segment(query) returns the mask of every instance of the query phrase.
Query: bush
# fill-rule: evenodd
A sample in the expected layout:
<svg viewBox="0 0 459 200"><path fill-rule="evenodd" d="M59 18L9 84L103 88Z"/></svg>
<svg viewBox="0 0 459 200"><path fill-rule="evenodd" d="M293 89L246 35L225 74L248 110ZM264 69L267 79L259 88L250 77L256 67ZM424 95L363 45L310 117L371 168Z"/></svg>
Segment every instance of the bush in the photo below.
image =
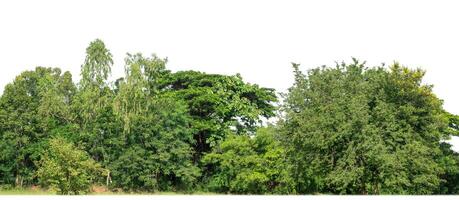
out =
<svg viewBox="0 0 459 200"><path fill-rule="evenodd" d="M98 175L102 175L105 171L101 166L88 156L85 152L75 148L73 144L68 142L63 139L58 138L49 140L49 148L38 164L38 169L36 173L40 184L45 187L50 187L57 190L57 194L75 194L88 193L91 187L92 179Z"/></svg>

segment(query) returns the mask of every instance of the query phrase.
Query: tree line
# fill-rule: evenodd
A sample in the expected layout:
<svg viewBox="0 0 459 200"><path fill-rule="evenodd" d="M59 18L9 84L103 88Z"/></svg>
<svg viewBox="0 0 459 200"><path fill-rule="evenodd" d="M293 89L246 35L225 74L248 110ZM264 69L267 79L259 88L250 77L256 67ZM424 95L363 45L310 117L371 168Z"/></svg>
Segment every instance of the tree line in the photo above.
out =
<svg viewBox="0 0 459 200"><path fill-rule="evenodd" d="M6 86L0 100L0 187L28 187L35 185L55 190L59 194L82 194L91 192L91 185L103 185L112 190L128 192L146 192L169 191L191 193L198 191L238 194L453 194L459 193L459 156L446 141L451 135L459 135L458 126L459 118L443 109L442 102L432 91L433 86L421 83L425 72L419 69L413 70L395 63L390 66L368 67L354 58L351 64L339 63L334 67L318 67L304 73L293 62L294 83L279 101L275 90L244 82L239 74L231 76L191 71L172 72L166 68L167 59L155 55L127 54L125 61L125 75L113 82L108 80L113 64L112 55L103 42L98 39L89 44L86 50L86 57L81 67L81 80L74 84L71 73L55 68L40 67L22 73ZM276 117L276 123L264 125L263 120Z"/></svg>

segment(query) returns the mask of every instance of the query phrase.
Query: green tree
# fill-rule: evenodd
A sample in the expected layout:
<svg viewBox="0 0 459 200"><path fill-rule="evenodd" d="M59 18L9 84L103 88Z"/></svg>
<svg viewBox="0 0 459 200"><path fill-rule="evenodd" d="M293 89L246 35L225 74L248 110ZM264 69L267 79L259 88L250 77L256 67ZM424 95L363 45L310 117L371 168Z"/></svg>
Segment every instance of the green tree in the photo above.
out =
<svg viewBox="0 0 459 200"><path fill-rule="evenodd" d="M49 137L51 130L66 123L69 119L69 102L73 94L73 87L70 74L67 72L61 75L61 70L57 68L50 68L38 67L33 71L26 71L17 76L13 83L7 85L0 100L0 146L5 147L0 149L1 172L4 183L13 184L20 187L24 184L31 184L33 180L32 176L33 172L36 168L34 161L38 160L43 149L43 141Z"/></svg>
<svg viewBox="0 0 459 200"><path fill-rule="evenodd" d="M41 159L38 163L39 168L36 173L40 184L45 187L49 187L57 189L58 194L78 194L90 192L90 188L94 177L98 177L98 174L106 173L101 166L89 157L86 152L78 149L71 143L68 142L61 138L54 138L49 141L49 147Z"/></svg>
<svg viewBox="0 0 459 200"><path fill-rule="evenodd" d="M194 71L184 71L171 74L163 83L164 93L168 93L176 99L185 101L188 107L191 118L191 127L194 131L194 148L196 153L194 157L195 162L198 162L203 154L211 151L211 147L216 145L221 140L232 133L247 134L253 133L261 120L261 117L269 118L274 116L275 108L273 104L277 99L273 89L262 88L257 85L245 83L239 75L233 76L229 76L203 73Z"/></svg>
<svg viewBox="0 0 459 200"><path fill-rule="evenodd" d="M189 145L192 141L192 134L188 128L189 120L185 104L180 101L158 93L157 88L157 83L160 79L155 77L157 73L162 73L164 60L156 57L146 58L139 54L127 56L126 63L126 74L125 81L119 83L119 91L115 101L116 112L123 124L122 139L124 143L117 159L110 166L115 185L120 186L127 190L145 190L149 191L166 190L185 190L190 188L199 174L199 170L193 165L191 160L192 150Z"/></svg>
<svg viewBox="0 0 459 200"><path fill-rule="evenodd" d="M44 132L50 132L54 129L72 124L73 120L73 115L71 112L71 106L75 92L76 92L76 88L72 81L72 77L69 72L65 72L62 76L56 76L52 74L46 74L41 78L39 82L40 95L40 101L37 110L38 115L41 117L42 125ZM60 75L60 70L55 68L57 75Z"/></svg>
<svg viewBox="0 0 459 200"><path fill-rule="evenodd" d="M203 162L215 168L212 174L210 174L206 183L208 189L218 192L250 194L264 194L268 193L281 194L288 194L294 192L291 176L288 173L288 163L285 162L285 151L278 139L274 127L259 128L257 134L252 138L246 135L232 135L226 139L210 153L204 156Z"/></svg>
<svg viewBox="0 0 459 200"><path fill-rule="evenodd" d="M111 72L111 67L113 64L112 54L110 52L106 47L103 41L98 38L90 43L86 50L86 57L81 69L81 74L82 78L80 83L82 88L91 87L102 87L106 85L106 81Z"/></svg>
<svg viewBox="0 0 459 200"><path fill-rule="evenodd" d="M121 129L119 120L115 116L113 108L113 103L115 96L114 92L109 86L108 78L110 74L113 63L112 55L105 45L100 39L97 39L90 43L86 50L86 57L81 69L81 79L79 83L79 87L75 96L72 106L72 110L75 116L75 123L79 125L78 136L74 140L89 153L92 158L106 166L111 160L110 156L113 150L119 142L117 142Z"/></svg>
<svg viewBox="0 0 459 200"><path fill-rule="evenodd" d="M289 160L294 165L293 172L298 193L312 192L362 194L430 194L436 191L442 181L441 176L444 170L435 158L441 155L440 141L448 137L446 130L448 125L441 102L431 91L432 86L422 84L423 70L410 70L396 63L387 70L381 67L369 69L354 59L354 63L347 65L343 63L333 68L324 67L312 69L306 75L301 73L295 64L295 85L289 90L284 107L285 116L281 122Z"/></svg>
<svg viewBox="0 0 459 200"><path fill-rule="evenodd" d="M459 155L458 153L451 150L451 145L446 143L441 143L442 156L439 157L439 162L443 169L444 169L444 173L441 176L442 181L438 193L443 194L458 194L459 192Z"/></svg>

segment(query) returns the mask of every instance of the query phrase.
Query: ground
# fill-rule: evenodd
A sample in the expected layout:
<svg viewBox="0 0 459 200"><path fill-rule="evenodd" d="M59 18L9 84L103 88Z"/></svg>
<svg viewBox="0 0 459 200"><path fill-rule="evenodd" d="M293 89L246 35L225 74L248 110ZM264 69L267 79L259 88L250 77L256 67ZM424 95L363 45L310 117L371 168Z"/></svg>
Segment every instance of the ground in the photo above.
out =
<svg viewBox="0 0 459 200"><path fill-rule="evenodd" d="M31 186L33 187L23 188L16 188L6 189L0 188L0 195L52 195L56 194L54 191L46 190L40 188L36 186ZM92 186L92 192L88 195L112 195L116 194L123 195L128 195L132 193L118 192L114 192L107 190L107 188L103 186ZM144 194L149 195L147 194L164 195L179 195L183 193L169 192L157 192L155 193L134 193L137 194ZM202 192L196 192L192 194L207 195L213 194L214 193Z"/></svg>

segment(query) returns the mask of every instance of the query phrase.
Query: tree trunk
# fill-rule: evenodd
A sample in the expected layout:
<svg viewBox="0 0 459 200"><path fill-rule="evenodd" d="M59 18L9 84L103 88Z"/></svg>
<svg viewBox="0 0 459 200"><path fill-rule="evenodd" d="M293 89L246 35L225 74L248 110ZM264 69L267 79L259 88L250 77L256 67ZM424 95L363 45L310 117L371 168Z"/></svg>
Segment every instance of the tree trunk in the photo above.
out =
<svg viewBox="0 0 459 200"><path fill-rule="evenodd" d="M106 180L106 187L108 188L110 182L111 182L110 172L109 170Z"/></svg>
<svg viewBox="0 0 459 200"><path fill-rule="evenodd" d="M18 174L16 175L15 186L17 187L21 187L22 189L23 183L23 177Z"/></svg>

